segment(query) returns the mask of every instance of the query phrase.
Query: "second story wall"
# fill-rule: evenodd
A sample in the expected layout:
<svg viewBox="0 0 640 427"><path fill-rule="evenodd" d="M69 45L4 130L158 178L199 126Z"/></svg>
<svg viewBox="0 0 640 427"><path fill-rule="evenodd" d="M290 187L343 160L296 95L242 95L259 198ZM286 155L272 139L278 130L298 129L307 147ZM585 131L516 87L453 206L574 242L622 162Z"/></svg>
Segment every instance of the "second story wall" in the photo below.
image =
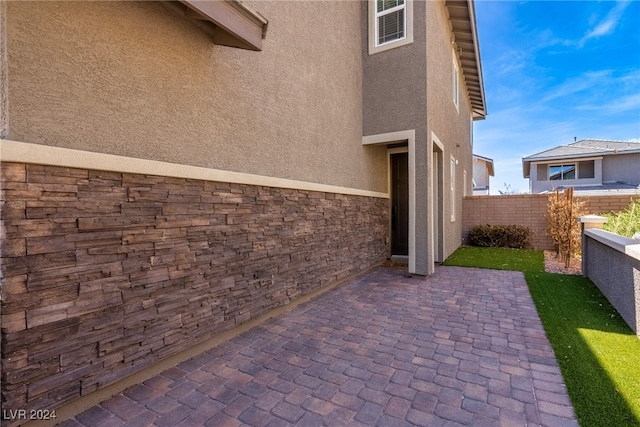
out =
<svg viewBox="0 0 640 427"><path fill-rule="evenodd" d="M384 151L362 148L361 7L360 2L301 2L273 1L244 2L270 21L261 53L214 45L208 34L186 17L176 2L6 2L7 26L9 131L6 138L23 142L104 153L376 191L386 191L386 178L377 170L387 165Z"/></svg>
<svg viewBox="0 0 640 427"><path fill-rule="evenodd" d="M425 22L426 4L422 1L413 1L413 43L371 54L369 50L369 30L373 23L369 14L369 7L375 7L375 2L361 1L362 60L363 120L363 136L417 128L417 124L424 124L426 119L426 26Z"/></svg>
<svg viewBox="0 0 640 427"><path fill-rule="evenodd" d="M640 153L635 154L630 154L606 156L603 160L602 167L602 176L603 182L608 182L613 181L636 185L640 185Z"/></svg>
<svg viewBox="0 0 640 427"><path fill-rule="evenodd" d="M572 159L560 160L552 162L532 162L530 168L530 191L535 194L553 190L559 187L576 186L587 186L602 185L603 181L603 165L604 159L602 157L587 159Z"/></svg>
<svg viewBox="0 0 640 427"><path fill-rule="evenodd" d="M429 132L435 134L444 147L442 155L444 182L442 205L444 209L445 240L444 242L445 258L459 246L462 227L462 198L466 187L468 196L472 194L472 173L471 114L470 105L459 60L452 42L453 37L444 1L427 1L427 121ZM458 89L457 108L454 100L454 76L456 76ZM450 176L455 175L454 189L450 188Z"/></svg>

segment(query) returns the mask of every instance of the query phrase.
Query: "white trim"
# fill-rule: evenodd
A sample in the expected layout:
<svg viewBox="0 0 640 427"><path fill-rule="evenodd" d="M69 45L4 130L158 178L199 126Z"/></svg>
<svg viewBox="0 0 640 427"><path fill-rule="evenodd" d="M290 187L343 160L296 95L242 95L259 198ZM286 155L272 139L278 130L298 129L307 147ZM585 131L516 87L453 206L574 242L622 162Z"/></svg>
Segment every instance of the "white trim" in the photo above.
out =
<svg viewBox="0 0 640 427"><path fill-rule="evenodd" d="M460 74L459 70L460 68L457 60L457 56L454 49L453 54L452 63L453 67L452 74L452 81L453 103L458 113L459 113L460 88Z"/></svg>
<svg viewBox="0 0 640 427"><path fill-rule="evenodd" d="M445 247L445 208L446 191L445 187L446 183L446 176L445 172L446 168L444 145L433 131L431 131L431 139L432 143L438 149L432 148L430 153L431 159L431 169L435 172L437 168L438 177L431 173L431 180L432 184L430 197L431 201L429 205L431 222L430 237L428 242L430 253L433 254L433 259L440 262L444 261ZM435 164L438 160L438 157L434 155L437 150L442 161L442 165L438 168ZM441 212L438 207L440 201L443 203ZM442 189L442 193L440 196L440 189ZM438 197L441 196L441 201ZM430 268L433 268L433 264Z"/></svg>
<svg viewBox="0 0 640 427"><path fill-rule="evenodd" d="M542 161L536 161L530 163L532 164L545 164L549 165L558 164L569 163L573 162L574 163L593 160L601 160L603 159L602 155L597 157L592 157L576 158L574 157L560 158L552 160Z"/></svg>
<svg viewBox="0 0 640 427"><path fill-rule="evenodd" d="M467 182L468 178L466 169L463 169L463 197L465 197L467 196L468 188Z"/></svg>
<svg viewBox="0 0 640 427"><path fill-rule="evenodd" d="M161 176L262 186L303 190L390 199L389 193L378 192L302 181L236 172L186 165L93 152L6 140L0 138L0 161L48 165L73 168L98 170Z"/></svg>
<svg viewBox="0 0 640 427"><path fill-rule="evenodd" d="M416 273L416 171L415 136L415 129L407 130L374 135L363 136L362 145L387 145L396 143L407 142L409 185L409 266L409 273ZM389 197L390 191L390 187L387 188L387 197Z"/></svg>
<svg viewBox="0 0 640 427"><path fill-rule="evenodd" d="M400 143L405 142L411 140L415 140L415 130L407 130L373 135L363 136L362 143L364 145L369 145L382 144L386 145L396 143Z"/></svg>
<svg viewBox="0 0 640 427"><path fill-rule="evenodd" d="M379 45L377 42L378 39L377 34L377 4L376 0L368 0L368 51L369 55L376 54L388 50L413 43L413 0L406 0L404 5L405 13L405 34L404 38L391 41Z"/></svg>
<svg viewBox="0 0 640 427"><path fill-rule="evenodd" d="M450 210L451 208L450 217L450 221L455 223L456 217L456 197L457 193L456 182L456 160L454 156L450 153L450 173L449 177L450 181L449 185L450 189Z"/></svg>
<svg viewBox="0 0 640 427"><path fill-rule="evenodd" d="M444 152L444 145L439 139L436 134L432 131L431 133L432 137L432 140L436 145L441 152Z"/></svg>

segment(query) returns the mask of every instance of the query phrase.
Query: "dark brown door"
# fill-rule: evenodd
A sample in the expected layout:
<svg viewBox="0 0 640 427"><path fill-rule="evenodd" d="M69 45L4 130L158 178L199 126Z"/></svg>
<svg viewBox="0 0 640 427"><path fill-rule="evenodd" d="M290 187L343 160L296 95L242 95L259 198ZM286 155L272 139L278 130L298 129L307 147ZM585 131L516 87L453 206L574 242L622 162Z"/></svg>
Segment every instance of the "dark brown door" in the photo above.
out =
<svg viewBox="0 0 640 427"><path fill-rule="evenodd" d="M392 255L397 255L408 256L408 242L409 238L408 225L409 200L408 181L408 153L391 154L391 249Z"/></svg>

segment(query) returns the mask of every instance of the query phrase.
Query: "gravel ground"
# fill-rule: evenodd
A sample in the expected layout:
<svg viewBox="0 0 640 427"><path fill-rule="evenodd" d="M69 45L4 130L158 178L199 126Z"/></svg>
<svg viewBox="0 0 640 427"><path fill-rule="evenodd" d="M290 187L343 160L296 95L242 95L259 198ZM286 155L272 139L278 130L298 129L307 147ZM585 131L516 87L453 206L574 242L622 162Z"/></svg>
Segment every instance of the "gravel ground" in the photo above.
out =
<svg viewBox="0 0 640 427"><path fill-rule="evenodd" d="M552 273L569 274L578 275L582 274L581 263L581 258L572 258L570 261L570 267L566 268L563 261L556 257L556 253L553 251L544 251L545 263L545 271Z"/></svg>

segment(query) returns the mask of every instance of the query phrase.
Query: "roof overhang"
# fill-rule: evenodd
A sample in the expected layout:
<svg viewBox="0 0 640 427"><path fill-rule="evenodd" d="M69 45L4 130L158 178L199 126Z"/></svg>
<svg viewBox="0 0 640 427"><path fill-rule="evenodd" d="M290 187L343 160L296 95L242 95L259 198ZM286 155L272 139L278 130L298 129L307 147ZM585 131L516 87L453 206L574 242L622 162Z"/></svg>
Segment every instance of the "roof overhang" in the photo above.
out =
<svg viewBox="0 0 640 427"><path fill-rule="evenodd" d="M489 176L495 176L494 173L494 163L493 159L478 155L474 154L473 155L473 159L477 161L481 161L486 163Z"/></svg>
<svg viewBox="0 0 640 427"><path fill-rule="evenodd" d="M475 8L472 0L445 0L445 6L447 10L453 34L453 38L452 43L454 44L460 60L463 75L471 105L473 118L475 120L480 120L485 118L487 114L481 64L480 53L475 16Z"/></svg>
<svg viewBox="0 0 640 427"><path fill-rule="evenodd" d="M253 11L238 1L232 0L180 0L187 8L187 15L202 24L203 28L211 35L215 44L256 51L262 51L262 41L266 34L268 21L258 13Z"/></svg>

